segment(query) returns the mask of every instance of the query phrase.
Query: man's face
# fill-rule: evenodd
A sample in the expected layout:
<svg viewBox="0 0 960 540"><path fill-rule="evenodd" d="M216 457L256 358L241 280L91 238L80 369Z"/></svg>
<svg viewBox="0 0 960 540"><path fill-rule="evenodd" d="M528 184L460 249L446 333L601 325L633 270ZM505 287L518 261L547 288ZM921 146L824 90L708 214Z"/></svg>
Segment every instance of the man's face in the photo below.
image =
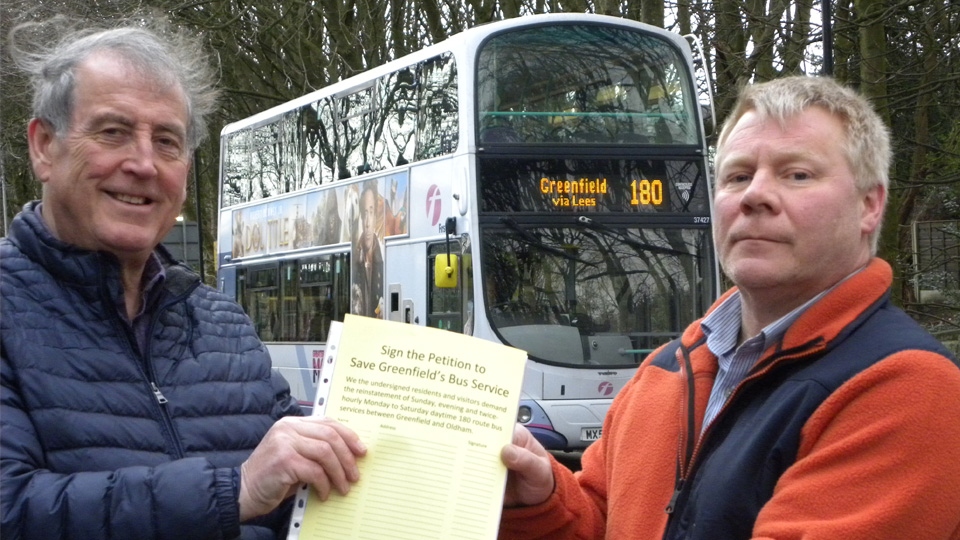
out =
<svg viewBox="0 0 960 540"><path fill-rule="evenodd" d="M763 295L772 301L803 302L824 290L869 261L871 257L869 235L880 223L885 194L883 188L875 187L862 194L856 187L853 174L843 151L845 136L840 120L822 108L813 107L791 118L783 128L774 120L761 121L754 112L749 112L739 119L727 141L717 169L714 229L721 264L726 274L747 294Z"/></svg>
<svg viewBox="0 0 960 540"><path fill-rule="evenodd" d="M68 131L58 138L47 123L33 120L29 129L30 153L36 175L44 183L43 214L48 225L59 239L84 248L111 252L123 260L144 260L172 227L186 197L186 180L191 158L186 145L187 113L184 97L179 90L158 88L156 82L144 78L108 53L96 53L77 67L73 114Z"/></svg>
<svg viewBox="0 0 960 540"><path fill-rule="evenodd" d="M360 213L362 228L362 237L364 245L369 248L372 247L376 239L375 235L376 231L376 198L373 190L365 190L362 195L360 202Z"/></svg>

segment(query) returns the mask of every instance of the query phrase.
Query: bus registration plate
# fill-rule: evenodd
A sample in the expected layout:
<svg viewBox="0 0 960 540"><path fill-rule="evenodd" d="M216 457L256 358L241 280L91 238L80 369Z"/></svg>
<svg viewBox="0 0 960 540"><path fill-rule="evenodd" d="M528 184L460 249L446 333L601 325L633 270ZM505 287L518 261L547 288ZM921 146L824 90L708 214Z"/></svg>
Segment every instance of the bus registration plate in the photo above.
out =
<svg viewBox="0 0 960 540"><path fill-rule="evenodd" d="M595 441L601 437L602 431L602 427L595 427L593 428L581 428L581 441Z"/></svg>

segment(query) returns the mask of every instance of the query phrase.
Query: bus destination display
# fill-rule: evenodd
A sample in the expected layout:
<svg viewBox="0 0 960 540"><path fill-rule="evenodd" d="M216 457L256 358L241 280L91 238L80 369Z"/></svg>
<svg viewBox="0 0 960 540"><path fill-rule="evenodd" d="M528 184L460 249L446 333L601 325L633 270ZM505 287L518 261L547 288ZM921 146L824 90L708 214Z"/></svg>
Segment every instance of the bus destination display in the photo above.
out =
<svg viewBox="0 0 960 540"><path fill-rule="evenodd" d="M542 177L539 182L539 191L548 200L549 206L560 208L594 208L600 206L609 206L610 184L606 177L592 178L581 178L577 180L559 180ZM658 208L664 206L667 202L663 181L659 179L645 179L630 179L626 186L627 190L615 199L628 201L629 206L644 206Z"/></svg>

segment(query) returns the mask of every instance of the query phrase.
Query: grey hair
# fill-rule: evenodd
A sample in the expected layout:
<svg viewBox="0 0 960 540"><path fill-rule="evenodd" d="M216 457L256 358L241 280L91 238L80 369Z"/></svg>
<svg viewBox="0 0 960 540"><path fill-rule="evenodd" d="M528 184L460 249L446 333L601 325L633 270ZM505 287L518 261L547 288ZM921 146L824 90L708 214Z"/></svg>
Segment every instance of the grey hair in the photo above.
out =
<svg viewBox="0 0 960 540"><path fill-rule="evenodd" d="M192 152L208 135L207 118L216 108L219 93L215 86L214 72L198 39L181 31L172 29L163 19L139 19L134 23L107 29L95 28L68 31L51 46L36 43L36 36L47 30L44 26L63 25L64 18L56 18L49 21L23 23L13 28L9 35L10 51L15 62L30 78L33 88L32 113L34 117L48 122L59 136L69 130L75 100L76 68L93 54L103 52L117 55L134 70L161 86L181 89L186 100L188 118L187 145Z"/></svg>
<svg viewBox="0 0 960 540"><path fill-rule="evenodd" d="M783 124L790 118L814 106L820 107L839 118L845 130L844 153L854 176L855 185L863 192L879 185L887 192L889 185L889 171L892 155L889 129L873 108L868 100L853 90L828 77L792 76L744 87L732 111L726 120L718 138L715 163L719 165L723 160L726 142L739 119L748 112L753 111L762 119L773 119ZM873 253L876 254L880 230L878 226L871 238Z"/></svg>

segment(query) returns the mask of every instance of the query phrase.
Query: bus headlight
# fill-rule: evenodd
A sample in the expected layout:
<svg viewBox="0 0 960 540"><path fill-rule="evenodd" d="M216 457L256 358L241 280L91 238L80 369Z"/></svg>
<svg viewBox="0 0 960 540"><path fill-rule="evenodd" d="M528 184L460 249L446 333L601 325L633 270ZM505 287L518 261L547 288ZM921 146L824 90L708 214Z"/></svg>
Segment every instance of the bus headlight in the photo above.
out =
<svg viewBox="0 0 960 540"><path fill-rule="evenodd" d="M517 421L522 424L528 423L532 418L532 412L529 406L521 405L518 410Z"/></svg>

